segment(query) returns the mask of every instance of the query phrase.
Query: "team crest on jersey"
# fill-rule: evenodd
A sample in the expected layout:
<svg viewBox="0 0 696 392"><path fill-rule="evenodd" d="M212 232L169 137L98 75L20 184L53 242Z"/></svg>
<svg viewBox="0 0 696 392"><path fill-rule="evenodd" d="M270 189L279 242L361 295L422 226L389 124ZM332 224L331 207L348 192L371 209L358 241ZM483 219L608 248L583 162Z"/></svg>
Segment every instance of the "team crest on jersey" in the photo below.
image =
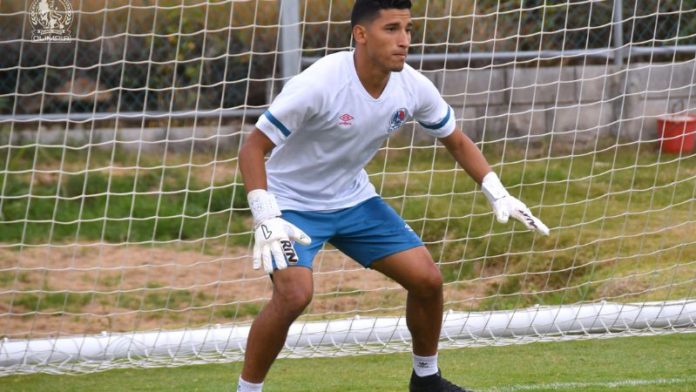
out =
<svg viewBox="0 0 696 392"><path fill-rule="evenodd" d="M405 108L400 108L393 113L390 118L389 129L389 133L400 128L406 120L407 116L407 112Z"/></svg>

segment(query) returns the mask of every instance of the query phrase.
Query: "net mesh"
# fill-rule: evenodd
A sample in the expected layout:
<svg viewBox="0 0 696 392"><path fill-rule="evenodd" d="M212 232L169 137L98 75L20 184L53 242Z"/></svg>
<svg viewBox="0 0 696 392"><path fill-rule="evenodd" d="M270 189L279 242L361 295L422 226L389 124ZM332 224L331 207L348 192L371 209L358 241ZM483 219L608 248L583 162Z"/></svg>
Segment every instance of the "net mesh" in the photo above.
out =
<svg viewBox="0 0 696 392"><path fill-rule="evenodd" d="M270 280L250 267L251 219L237 164L238 147L287 78L281 69L290 54L301 53L303 68L323 55L350 48L350 1L126 0L37 1L0 3L0 239L0 362L0 375L32 371L81 372L124 366L152 366L239 359L244 347L230 336L247 326L271 295ZM696 265L694 118L696 7L688 1L496 1L429 1L413 4L414 31L409 63L431 79L455 110L458 126L477 142L512 195L520 198L552 229L549 237L536 237L518 224L498 225L480 191L439 144L411 123L388 141L367 168L378 191L422 237L445 278L445 309L465 315L443 338L443 347L692 330ZM333 321L360 320L378 331L379 320L394 321L392 333L367 342L337 339L329 334L302 347L303 333L282 355L335 355L406 350L408 335L400 333L406 293L398 285L327 247L314 262L315 297L298 324L305 328ZM514 315L538 315L539 306L572 307L620 304L621 323L607 323L600 308L594 321L562 330L559 314L522 330L513 326ZM281 37L288 31L279 21L290 3L297 5L297 23L301 48L284 48ZM674 309L672 322L653 322L624 311L639 303L639 309ZM196 330L217 338L212 346L192 344L178 332ZM501 311L511 328L473 327L478 318L495 319ZM65 354L54 339L72 336L76 354ZM48 341L38 356L30 346L11 343ZM84 354L94 338L101 354ZM155 336L155 343L139 341L136 334ZM124 349L125 357L115 357L112 348ZM623 322L634 315L638 326Z"/></svg>

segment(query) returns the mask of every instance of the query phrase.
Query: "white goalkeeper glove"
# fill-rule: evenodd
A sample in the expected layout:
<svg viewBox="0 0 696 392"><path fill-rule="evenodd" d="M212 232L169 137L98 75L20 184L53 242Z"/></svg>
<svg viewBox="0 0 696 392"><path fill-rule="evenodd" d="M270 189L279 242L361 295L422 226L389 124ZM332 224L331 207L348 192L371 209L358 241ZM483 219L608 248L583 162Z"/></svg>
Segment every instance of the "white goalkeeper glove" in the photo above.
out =
<svg viewBox="0 0 696 392"><path fill-rule="evenodd" d="M494 172L490 172L482 179L482 190L492 207L499 223L507 223L510 216L521 222L530 230L534 230L543 235L549 235L549 229L542 221L535 217L524 203L509 194L500 181L498 177Z"/></svg>
<svg viewBox="0 0 696 392"><path fill-rule="evenodd" d="M285 269L289 263L294 264L299 261L293 245L294 240L303 245L309 245L311 241L310 237L294 225L281 218L281 213L274 196L265 190L261 189L255 189L248 193L247 197L252 214L254 218L255 240L253 251L253 269L259 269L262 264L266 273L273 273L273 260L278 269Z"/></svg>

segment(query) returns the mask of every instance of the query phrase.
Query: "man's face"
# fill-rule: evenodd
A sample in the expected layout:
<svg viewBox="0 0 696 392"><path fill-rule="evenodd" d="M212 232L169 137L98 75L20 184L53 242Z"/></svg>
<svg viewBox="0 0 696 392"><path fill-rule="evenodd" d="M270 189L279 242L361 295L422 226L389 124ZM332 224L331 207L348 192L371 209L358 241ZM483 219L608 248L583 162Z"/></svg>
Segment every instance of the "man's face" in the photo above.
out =
<svg viewBox="0 0 696 392"><path fill-rule="evenodd" d="M397 72L403 69L411 40L412 23L410 10L406 9L388 9L381 10L379 16L365 26L364 37L364 42L368 57L374 65L388 72Z"/></svg>

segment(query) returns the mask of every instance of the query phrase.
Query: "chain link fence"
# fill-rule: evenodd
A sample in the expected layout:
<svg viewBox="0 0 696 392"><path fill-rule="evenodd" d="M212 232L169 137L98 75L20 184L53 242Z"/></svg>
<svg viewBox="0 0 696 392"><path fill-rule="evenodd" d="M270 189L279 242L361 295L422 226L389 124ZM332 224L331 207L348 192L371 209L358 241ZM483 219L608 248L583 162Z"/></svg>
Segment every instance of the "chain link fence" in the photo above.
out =
<svg viewBox="0 0 696 392"><path fill-rule="evenodd" d="M72 26L72 40L64 43L32 42L29 6L32 2L1 2L0 10L0 115L28 115L58 113L130 112L165 112L257 107L266 104L268 84L279 74L279 1L270 1L137 0L105 2L94 0L74 2L75 16ZM415 2L413 11L415 28L411 53L418 54L492 53L506 51L563 51L611 48L614 41L614 2L597 0L554 2L539 0L510 1L432 0ZM696 5L693 1L623 0L622 31L624 44L631 46L655 47L696 45ZM315 57L350 47L350 25L348 19L353 0L301 0L301 30L304 56ZM468 62L457 66L480 67L493 62L489 61ZM449 66L447 62L436 67Z"/></svg>

